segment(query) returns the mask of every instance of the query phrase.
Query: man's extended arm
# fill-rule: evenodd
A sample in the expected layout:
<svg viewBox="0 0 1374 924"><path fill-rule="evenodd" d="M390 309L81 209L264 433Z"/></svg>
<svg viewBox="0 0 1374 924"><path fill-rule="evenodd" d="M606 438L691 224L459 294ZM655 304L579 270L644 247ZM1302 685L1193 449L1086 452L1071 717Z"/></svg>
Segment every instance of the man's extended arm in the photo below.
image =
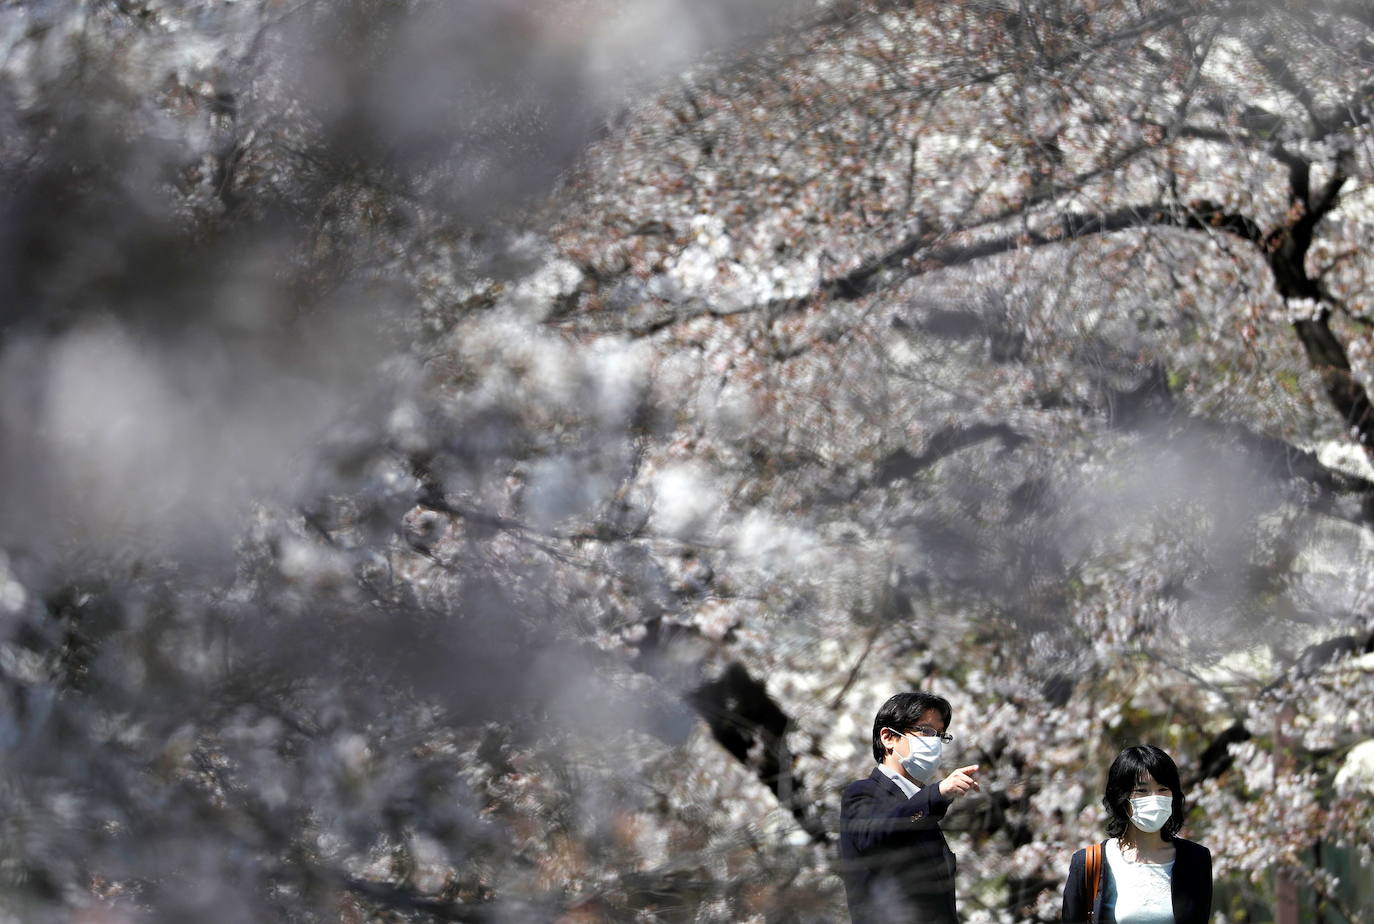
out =
<svg viewBox="0 0 1374 924"><path fill-rule="evenodd" d="M849 842L857 853L867 853L888 837L895 833L936 827L948 808L951 801L941 794L938 786L932 785L922 788L910 798L895 803L884 800L877 785L868 779L849 785L842 794L841 807L841 824L842 838L847 833Z"/></svg>

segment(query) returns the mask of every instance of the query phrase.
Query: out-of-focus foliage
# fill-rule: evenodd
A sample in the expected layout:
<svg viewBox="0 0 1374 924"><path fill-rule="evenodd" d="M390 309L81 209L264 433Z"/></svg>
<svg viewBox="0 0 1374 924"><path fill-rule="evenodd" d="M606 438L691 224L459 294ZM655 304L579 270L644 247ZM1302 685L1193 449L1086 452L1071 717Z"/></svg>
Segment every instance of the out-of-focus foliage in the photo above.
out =
<svg viewBox="0 0 1374 924"><path fill-rule="evenodd" d="M1347 2L839 3L517 2L57 2L0 8L0 912L17 921L485 920L830 921L844 915L831 857L838 786L868 771L871 714L893 689L928 686L955 703L956 762L983 765L983 795L950 816L969 921L1054 920L1069 852L1101 834L1100 782L1118 747L1149 740L1172 751L1190 787L1189 835L1213 847L1224 918L1264 922L1289 882L1309 910L1359 921L1374 802L1370 573L1369 257L1374 16Z"/></svg>

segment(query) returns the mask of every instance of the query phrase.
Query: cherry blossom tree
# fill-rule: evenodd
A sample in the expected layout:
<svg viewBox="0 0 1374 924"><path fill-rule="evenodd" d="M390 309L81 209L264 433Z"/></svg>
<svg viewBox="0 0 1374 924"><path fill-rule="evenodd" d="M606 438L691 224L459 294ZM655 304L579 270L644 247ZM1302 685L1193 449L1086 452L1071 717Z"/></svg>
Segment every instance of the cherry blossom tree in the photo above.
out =
<svg viewBox="0 0 1374 924"><path fill-rule="evenodd" d="M726 622L723 638L765 677L812 677L779 697L812 747L788 746L798 774L830 791L863 767L836 767L840 755L865 753L863 720L892 688L931 684L968 710L976 759L992 769L990 805L971 827L965 893L980 913L1053 919L1065 856L1095 833L1096 790L1115 747L1147 736L1175 749L1201 790L1195 832L1217 838L1223 881L1264 880L1277 867L1331 915L1358 916L1359 902L1335 883L1321 845L1370 849L1344 820L1366 817L1356 791L1332 789L1337 769L1370 730L1352 707L1366 693L1366 668L1346 665L1370 644L1362 578L1368 494L1364 294L1357 243L1365 233L1369 16L1354 5L1244 3L1213 9L1170 5L865 4L689 76L598 148L575 184L559 243L581 278L552 319L566 329L624 336L658 346L665 397L693 427L674 446L670 472L691 471L743 518L732 554L707 572L733 591L744 552L775 555L752 579L765 604ZM1218 892L1228 917L1266 920L1277 898L1236 886ZM1342 678L1335 701L1311 693L1308 683L1331 670ZM836 640L842 656L814 678L818 639ZM857 713L843 743L832 740L836 712ZM716 605L700 630L721 636ZM1331 737L1298 747L1311 726ZM778 635L808 638L794 654Z"/></svg>

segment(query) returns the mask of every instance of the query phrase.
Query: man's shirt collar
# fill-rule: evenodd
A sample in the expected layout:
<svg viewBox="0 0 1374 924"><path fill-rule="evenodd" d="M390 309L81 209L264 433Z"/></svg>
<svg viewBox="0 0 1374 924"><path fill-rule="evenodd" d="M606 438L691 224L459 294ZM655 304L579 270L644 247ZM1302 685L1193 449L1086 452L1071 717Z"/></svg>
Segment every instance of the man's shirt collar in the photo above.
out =
<svg viewBox="0 0 1374 924"><path fill-rule="evenodd" d="M911 798L919 791L919 787L914 783L898 772L893 770L884 764L879 764L878 769L895 782L907 798Z"/></svg>

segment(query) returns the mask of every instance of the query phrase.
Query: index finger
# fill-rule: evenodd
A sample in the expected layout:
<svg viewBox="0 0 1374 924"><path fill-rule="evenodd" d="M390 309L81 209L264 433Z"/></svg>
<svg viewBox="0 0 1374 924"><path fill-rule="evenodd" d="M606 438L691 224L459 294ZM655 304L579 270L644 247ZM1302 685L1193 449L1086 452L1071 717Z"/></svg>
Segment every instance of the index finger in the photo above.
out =
<svg viewBox="0 0 1374 924"><path fill-rule="evenodd" d="M965 767L960 768L955 772L960 772L972 776L978 773L980 765L970 765Z"/></svg>

